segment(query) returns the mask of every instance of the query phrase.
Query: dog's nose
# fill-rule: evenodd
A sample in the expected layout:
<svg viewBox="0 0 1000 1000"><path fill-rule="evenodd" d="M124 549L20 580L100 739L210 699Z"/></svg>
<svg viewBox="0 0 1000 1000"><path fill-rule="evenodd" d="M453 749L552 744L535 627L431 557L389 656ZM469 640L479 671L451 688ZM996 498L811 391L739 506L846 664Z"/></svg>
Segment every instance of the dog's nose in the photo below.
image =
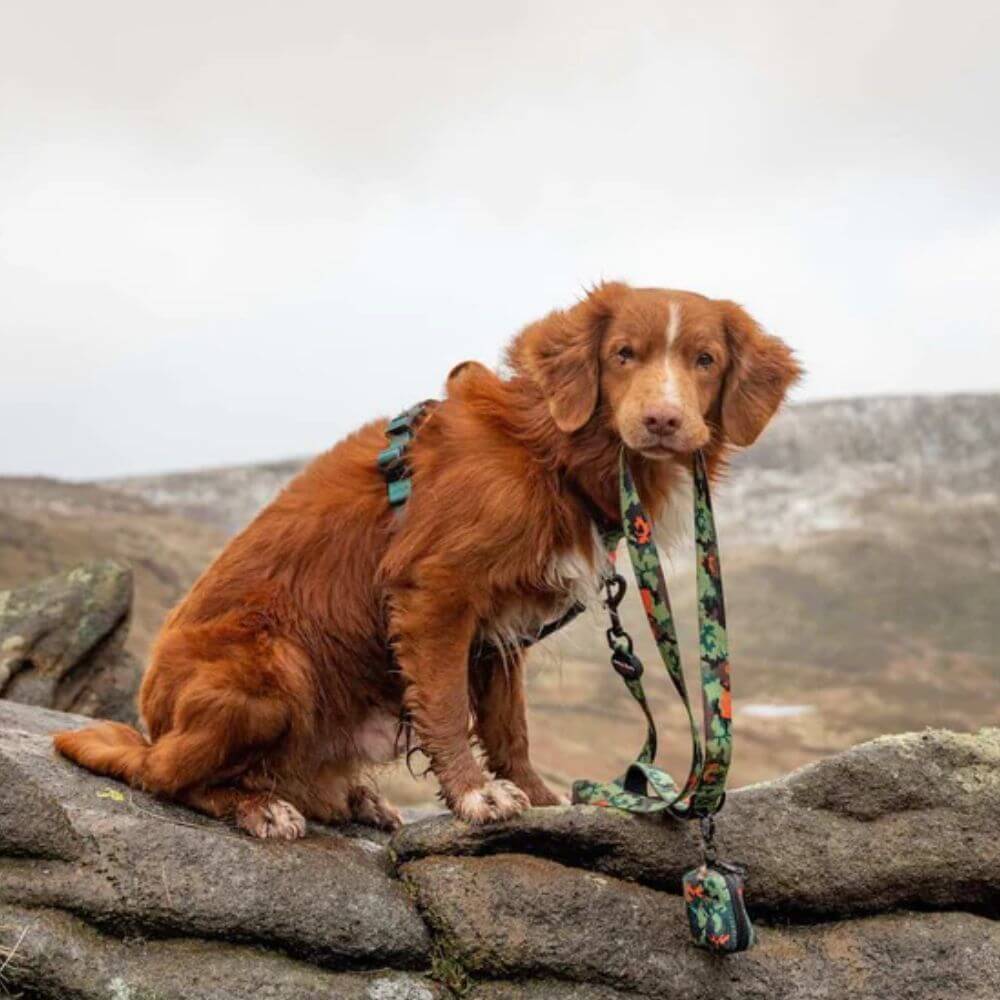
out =
<svg viewBox="0 0 1000 1000"><path fill-rule="evenodd" d="M679 428L681 424L682 413L678 407L668 404L661 404L647 410L643 418L644 425L649 432L661 436L673 435Z"/></svg>

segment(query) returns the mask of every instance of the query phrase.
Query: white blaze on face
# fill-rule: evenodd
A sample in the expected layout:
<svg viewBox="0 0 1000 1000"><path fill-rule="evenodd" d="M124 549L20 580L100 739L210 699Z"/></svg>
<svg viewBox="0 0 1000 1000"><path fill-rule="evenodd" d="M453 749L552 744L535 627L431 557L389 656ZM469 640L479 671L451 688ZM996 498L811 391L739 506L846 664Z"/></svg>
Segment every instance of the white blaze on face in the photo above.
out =
<svg viewBox="0 0 1000 1000"><path fill-rule="evenodd" d="M663 402L681 407L682 402L679 385L674 370L671 355L671 348L679 333L681 324L681 305L672 301L669 305L669 312L665 335L667 349L663 383Z"/></svg>

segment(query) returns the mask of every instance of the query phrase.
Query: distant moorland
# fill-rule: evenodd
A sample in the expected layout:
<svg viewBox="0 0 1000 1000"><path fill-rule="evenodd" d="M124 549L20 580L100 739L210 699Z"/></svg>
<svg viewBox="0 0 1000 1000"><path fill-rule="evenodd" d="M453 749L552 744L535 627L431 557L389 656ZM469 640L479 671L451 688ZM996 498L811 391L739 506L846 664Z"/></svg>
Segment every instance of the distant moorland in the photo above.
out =
<svg viewBox="0 0 1000 1000"><path fill-rule="evenodd" d="M722 544L733 658L737 785L762 780L880 733L939 726L968 731L997 720L1000 693L1000 395L850 399L788 407L754 448L739 457L714 497ZM133 566L137 589L129 648L142 659L163 615L223 544L303 464L302 460L91 483L34 478L0 478L0 588L16 585L90 558L112 556ZM599 607L534 654L530 680L534 755L541 770L563 789L575 777L615 774L642 742L641 717L606 662ZM647 663L653 698L663 720L665 757L670 767L685 771L688 751L682 720L649 641L640 609L632 594L625 614ZM687 541L672 554L672 593L690 671L695 669L692 545ZM385 778L399 802L414 804L431 798L433 786L400 772Z"/></svg>

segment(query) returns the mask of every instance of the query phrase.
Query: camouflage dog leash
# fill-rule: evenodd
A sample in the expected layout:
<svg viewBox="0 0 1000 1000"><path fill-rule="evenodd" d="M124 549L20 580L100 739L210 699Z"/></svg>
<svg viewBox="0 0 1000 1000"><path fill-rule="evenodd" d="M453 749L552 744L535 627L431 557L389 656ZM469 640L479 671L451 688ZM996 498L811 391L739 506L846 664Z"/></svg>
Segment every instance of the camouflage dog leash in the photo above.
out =
<svg viewBox="0 0 1000 1000"><path fill-rule="evenodd" d="M685 875L683 882L689 920L695 944L720 953L745 950L753 943L753 930L744 907L742 873L737 867L715 860L713 815L722 807L731 752L731 712L728 652L721 576L706 468L700 451L693 459L701 669L705 733L704 749L688 697L666 585L652 535L652 523L643 510L624 452L620 460L621 527L602 525L599 529L610 554L624 536L654 639L672 682L685 706L691 731L693 751L690 772L682 789L668 773L656 767L657 732L641 681L643 667L617 613L627 585L620 574L607 574L603 580L611 625L607 632L612 664L640 706L647 721L647 738L636 760L617 781L602 783L578 781L573 786L573 801L646 814L666 814L679 819L700 819L703 845L703 864ZM407 453L417 431L437 404L429 399L398 415L386 428L387 444L376 461L385 480L390 506L400 512L412 493L412 473ZM583 607L577 603L565 614L519 644L528 646L568 623ZM473 659L483 651L472 650Z"/></svg>
<svg viewBox="0 0 1000 1000"><path fill-rule="evenodd" d="M723 592L717 540L705 461L700 451L693 456L694 503L701 682L704 717L703 745L688 695L668 593L652 531L652 524L642 507L624 451L620 460L621 532L605 533L605 543L612 552L623 534L653 638L672 683L685 707L692 739L692 761L687 779L681 787L667 772L655 766L657 731L641 680L644 669L619 618L618 609L627 587L623 576L612 572L603 579L611 626L607 631L612 665L645 715L648 735L636 759L619 779L610 782L576 781L573 786L573 801L643 814L664 814L680 819L698 819L701 824L704 863L684 877L685 898L695 943L718 952L743 951L753 943L753 932L743 901L742 873L737 867L715 860L713 815L723 806L732 748L730 678Z"/></svg>

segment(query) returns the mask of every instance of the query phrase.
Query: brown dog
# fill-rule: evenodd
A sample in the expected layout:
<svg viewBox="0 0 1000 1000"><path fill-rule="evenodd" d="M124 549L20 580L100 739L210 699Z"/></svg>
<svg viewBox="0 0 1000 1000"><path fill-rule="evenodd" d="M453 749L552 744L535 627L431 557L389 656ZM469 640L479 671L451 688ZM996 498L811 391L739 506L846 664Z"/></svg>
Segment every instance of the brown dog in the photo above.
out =
<svg viewBox="0 0 1000 1000"><path fill-rule="evenodd" d="M612 519L617 513L617 455L624 442L646 510L663 521L672 496L688 482L689 455L704 448L710 472L717 475L729 446L752 444L801 372L790 351L734 304L687 293L607 283L569 310L556 311L522 331L508 348L509 377L499 377L477 364L462 366L449 381L448 395L421 427L412 448L413 495L398 516L390 509L375 458L384 445L383 420L367 425L315 460L222 552L169 617L156 643L139 699L148 737L112 721L54 737L57 750L83 766L223 818L260 837L298 837L306 830L303 815L325 822L351 819L393 828L400 816L364 779L367 767L396 758L402 717L431 762L446 802L459 818L478 823L511 817L528 806L557 803L529 760L520 652L508 641L557 617L584 587L593 592L601 553L591 517L596 508ZM479 637L490 637L506 655L469 656ZM487 775L470 747L470 718L490 771Z"/></svg>

